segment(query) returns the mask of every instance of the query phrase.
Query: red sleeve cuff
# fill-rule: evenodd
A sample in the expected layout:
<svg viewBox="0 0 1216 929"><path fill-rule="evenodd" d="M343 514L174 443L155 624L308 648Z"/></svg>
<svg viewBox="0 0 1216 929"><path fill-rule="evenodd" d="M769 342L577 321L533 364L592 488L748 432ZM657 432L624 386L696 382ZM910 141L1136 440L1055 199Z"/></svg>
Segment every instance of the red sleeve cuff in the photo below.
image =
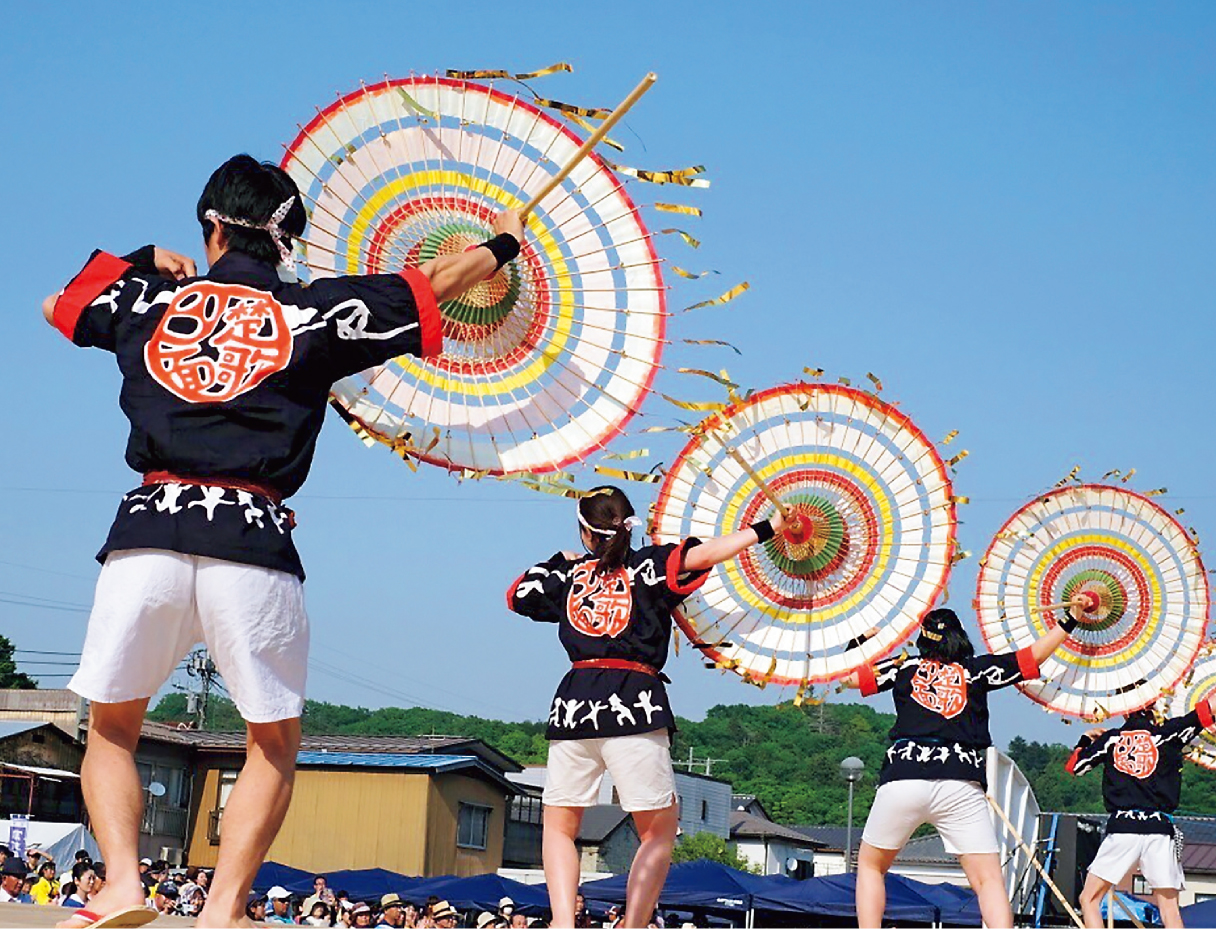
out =
<svg viewBox="0 0 1216 929"><path fill-rule="evenodd" d="M1068 774L1074 774L1076 766L1078 762L1081 749L1079 745L1073 751L1065 763L1064 767Z"/></svg>
<svg viewBox="0 0 1216 929"><path fill-rule="evenodd" d="M1019 670L1024 680L1035 680L1039 678L1040 674L1040 668L1033 655L1032 649L1028 647L1019 650L1016 654Z"/></svg>
<svg viewBox="0 0 1216 929"><path fill-rule="evenodd" d="M56 301L53 316L54 326L67 338L73 341L77 324L84 309L100 296L132 267L129 263L105 252L97 251L85 266L68 285Z"/></svg>
<svg viewBox="0 0 1216 929"><path fill-rule="evenodd" d="M859 684L859 688L861 695L867 697L872 696L878 693L878 687L876 678L873 669L870 665L862 665L857 670Z"/></svg>
<svg viewBox="0 0 1216 929"><path fill-rule="evenodd" d="M427 358L439 355L443 349L442 321L432 287L428 278L414 267L401 270L400 275L408 285L414 298L419 321L421 340L420 357Z"/></svg>
<svg viewBox="0 0 1216 929"><path fill-rule="evenodd" d="M1201 725L1206 729L1212 728L1216 722L1213 717L1210 704L1206 699L1197 705L1196 710Z"/></svg>
<svg viewBox="0 0 1216 929"><path fill-rule="evenodd" d="M682 566L684 555L689 547L690 539L685 539L673 549L667 560L666 567L666 581L671 591L679 595L687 595L701 587L707 579L709 572L705 571L692 572L690 577L687 581L682 583L679 578L681 573L690 573L682 570Z"/></svg>
<svg viewBox="0 0 1216 929"><path fill-rule="evenodd" d="M515 579L506 592L506 602L509 611L514 612L515 610L514 601L516 592L518 587L523 580L526 572Z"/></svg>

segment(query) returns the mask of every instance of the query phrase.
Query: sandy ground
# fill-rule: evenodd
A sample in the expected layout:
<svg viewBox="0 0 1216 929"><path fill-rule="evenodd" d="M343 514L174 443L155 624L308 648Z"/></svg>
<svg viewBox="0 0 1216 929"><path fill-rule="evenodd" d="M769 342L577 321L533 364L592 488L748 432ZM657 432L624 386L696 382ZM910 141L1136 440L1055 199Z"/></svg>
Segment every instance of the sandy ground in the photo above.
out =
<svg viewBox="0 0 1216 929"><path fill-rule="evenodd" d="M63 920L70 911L63 907L51 906L23 905L9 903L0 905L0 929L9 929L9 927L53 927L56 922ZM182 927L193 926L193 920L179 917L168 917L162 916L147 925L159 927Z"/></svg>

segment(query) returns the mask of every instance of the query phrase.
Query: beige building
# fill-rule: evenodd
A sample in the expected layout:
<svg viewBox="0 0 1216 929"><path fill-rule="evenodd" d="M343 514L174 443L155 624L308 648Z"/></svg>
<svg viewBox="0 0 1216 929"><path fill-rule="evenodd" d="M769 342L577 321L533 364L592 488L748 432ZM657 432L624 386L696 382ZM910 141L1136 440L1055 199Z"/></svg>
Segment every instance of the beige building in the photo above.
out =
<svg viewBox="0 0 1216 929"><path fill-rule="evenodd" d="M495 871L503 864L503 843L509 803L518 790L504 776L520 768L514 761L480 741L453 737L310 736L303 739L292 803L283 826L268 854L268 860L307 870L378 867L413 875L467 875ZM142 776L167 788L162 797L150 797L144 823L157 829L149 844L166 843L146 853L204 867L215 865L227 802L245 757L244 733L200 732L146 722L138 753ZM179 830L173 836L161 831L171 825Z"/></svg>

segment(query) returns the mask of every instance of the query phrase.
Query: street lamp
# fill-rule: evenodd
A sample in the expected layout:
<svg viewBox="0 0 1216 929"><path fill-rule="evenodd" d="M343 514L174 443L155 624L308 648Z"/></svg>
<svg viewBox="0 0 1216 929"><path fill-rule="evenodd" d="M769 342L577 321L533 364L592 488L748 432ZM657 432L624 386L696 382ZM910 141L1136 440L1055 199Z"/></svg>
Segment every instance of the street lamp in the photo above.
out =
<svg viewBox="0 0 1216 929"><path fill-rule="evenodd" d="M848 783L848 811L846 837L845 862L845 870L847 874L852 871L852 831L854 786L864 775L865 763L859 758L851 756L842 761L840 768L841 775Z"/></svg>

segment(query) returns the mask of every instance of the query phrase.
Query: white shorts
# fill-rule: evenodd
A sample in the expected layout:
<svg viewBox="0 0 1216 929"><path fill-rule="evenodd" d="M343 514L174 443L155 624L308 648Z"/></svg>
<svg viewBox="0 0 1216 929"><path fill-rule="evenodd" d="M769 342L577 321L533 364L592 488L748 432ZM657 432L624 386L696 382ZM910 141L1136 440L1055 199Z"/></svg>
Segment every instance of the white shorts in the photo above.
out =
<svg viewBox="0 0 1216 929"><path fill-rule="evenodd" d="M90 701L110 704L151 697L162 687L186 654L198 643L205 642L228 691L245 721L262 724L301 716L307 671L309 631L301 580L286 572L199 556L149 549L110 553L100 573L79 668L67 687Z"/></svg>
<svg viewBox="0 0 1216 929"><path fill-rule="evenodd" d="M946 851L952 855L999 853L1000 849L995 835L988 803L984 792L976 782L955 780L931 780L910 779L889 782L880 786L866 822L862 840L873 847L886 850L901 849L918 827L926 823L933 825L941 836Z"/></svg>
<svg viewBox="0 0 1216 929"><path fill-rule="evenodd" d="M664 809L675 803L676 795L668 732L664 729L642 734L591 739L550 741L546 784L542 798L545 805L567 807L590 807L598 804L601 781L606 770L610 773L622 808L629 813Z"/></svg>
<svg viewBox="0 0 1216 929"><path fill-rule="evenodd" d="M1089 872L1109 883L1119 885L1136 865L1144 877L1146 884L1153 889L1184 889L1183 871L1176 855L1172 836L1115 833L1105 836L1094 859L1090 865Z"/></svg>

